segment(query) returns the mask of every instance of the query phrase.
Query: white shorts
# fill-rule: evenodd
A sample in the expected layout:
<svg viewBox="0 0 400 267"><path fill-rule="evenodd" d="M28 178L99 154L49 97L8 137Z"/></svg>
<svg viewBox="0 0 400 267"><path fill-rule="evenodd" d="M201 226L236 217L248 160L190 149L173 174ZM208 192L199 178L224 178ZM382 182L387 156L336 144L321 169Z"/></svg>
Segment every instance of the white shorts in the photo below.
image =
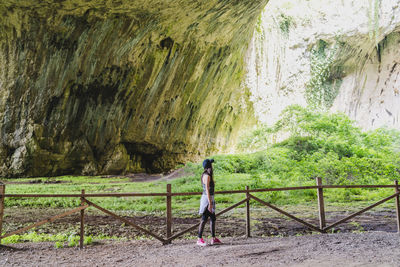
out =
<svg viewBox="0 0 400 267"><path fill-rule="evenodd" d="M207 195L202 194L204 195L201 196L200 203L199 215L202 215L209 204ZM215 213L215 204L214 195L210 195L211 200L212 204L212 213Z"/></svg>

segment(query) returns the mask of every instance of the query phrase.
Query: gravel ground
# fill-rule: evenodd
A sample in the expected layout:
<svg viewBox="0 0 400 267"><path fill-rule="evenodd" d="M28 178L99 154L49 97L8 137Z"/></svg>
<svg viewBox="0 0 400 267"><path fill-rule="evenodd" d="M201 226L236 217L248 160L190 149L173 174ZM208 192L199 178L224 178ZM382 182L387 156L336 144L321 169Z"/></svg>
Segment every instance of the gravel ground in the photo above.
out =
<svg viewBox="0 0 400 267"><path fill-rule="evenodd" d="M219 266L223 265L232 266L400 266L400 235L396 233L378 232L365 232L363 233L348 233L326 234L284 237L252 238L225 238L223 245L217 246L197 247L194 240L179 240L170 245L163 246L159 242L155 241L104 242L88 246L81 250L74 248L66 248L56 249L53 243L25 243L6 246L0 246L0 266L54 266L58 265L67 266L201 266Z"/></svg>

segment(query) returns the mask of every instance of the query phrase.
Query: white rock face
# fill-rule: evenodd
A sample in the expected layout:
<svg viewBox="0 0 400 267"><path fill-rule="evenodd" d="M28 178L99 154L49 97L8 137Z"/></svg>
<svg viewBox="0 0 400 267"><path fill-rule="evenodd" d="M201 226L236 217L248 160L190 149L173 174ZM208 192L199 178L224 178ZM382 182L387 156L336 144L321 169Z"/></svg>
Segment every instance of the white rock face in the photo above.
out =
<svg viewBox="0 0 400 267"><path fill-rule="evenodd" d="M371 54L369 59L362 65L360 69L345 78L341 87L340 92L331 110L344 112L357 121L359 125L366 129L372 129L384 126L400 129L399 117L400 113L400 44L400 33L396 32L387 36L385 40L381 42L382 51L379 57L376 53Z"/></svg>
<svg viewBox="0 0 400 267"><path fill-rule="evenodd" d="M315 70L319 68L312 59L313 53L321 41L327 45L325 55L331 58L325 79L338 88L337 92L332 91L333 97L332 101L317 108L346 113L365 129L372 129L384 126L400 129L399 117L400 113L400 32L400 2L396 0L331 0L327 1L313 0L288 1L270 0L260 17L246 57L247 67L246 85L250 88L256 113L261 123L273 124L285 107L294 104L307 105L311 103L307 96L307 89L315 77ZM319 90L312 89L314 93Z"/></svg>

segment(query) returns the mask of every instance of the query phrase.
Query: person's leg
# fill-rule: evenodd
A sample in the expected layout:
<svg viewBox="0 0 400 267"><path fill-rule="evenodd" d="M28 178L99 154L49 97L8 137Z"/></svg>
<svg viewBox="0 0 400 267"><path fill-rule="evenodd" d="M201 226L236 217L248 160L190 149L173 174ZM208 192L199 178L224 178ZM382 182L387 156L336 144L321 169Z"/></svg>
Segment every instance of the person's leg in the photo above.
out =
<svg viewBox="0 0 400 267"><path fill-rule="evenodd" d="M216 221L216 217L215 213L211 213L213 214L210 214L210 228L212 235L211 245L218 245L223 243L217 238L216 239L215 232Z"/></svg>
<svg viewBox="0 0 400 267"><path fill-rule="evenodd" d="M207 207L202 215L202 218L200 224L198 234L198 238L202 238L203 233L205 225L207 221L209 216L210 216L210 211L209 213L208 209Z"/></svg>
<svg viewBox="0 0 400 267"><path fill-rule="evenodd" d="M211 213L213 214L210 214L210 230L213 238L215 238L215 230L216 218L215 213Z"/></svg>

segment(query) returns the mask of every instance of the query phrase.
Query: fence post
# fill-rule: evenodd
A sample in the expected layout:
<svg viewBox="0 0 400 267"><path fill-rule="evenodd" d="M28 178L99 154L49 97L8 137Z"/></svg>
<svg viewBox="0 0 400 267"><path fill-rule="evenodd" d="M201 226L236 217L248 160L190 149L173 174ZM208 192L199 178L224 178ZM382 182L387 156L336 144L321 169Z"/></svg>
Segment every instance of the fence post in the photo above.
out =
<svg viewBox="0 0 400 267"><path fill-rule="evenodd" d="M166 210L167 216L166 220L167 228L167 239L171 237L172 235L172 214L171 195L171 184L167 184L167 189L166 206ZM171 241L168 241L168 244L171 244Z"/></svg>
<svg viewBox="0 0 400 267"><path fill-rule="evenodd" d="M250 226L250 207L249 190L249 186L247 186L245 187L246 191L246 199L247 197L246 206L246 236L247 238L251 237Z"/></svg>
<svg viewBox="0 0 400 267"><path fill-rule="evenodd" d="M400 206L399 195L397 195L395 199L396 203L396 211L397 223L398 233L400 233ZM395 192L398 193L399 193L400 189L399 191L398 181L396 180L395 180Z"/></svg>
<svg viewBox="0 0 400 267"><path fill-rule="evenodd" d="M3 216L4 214L4 202L5 196L4 198L5 192L5 186L4 184L0 182L0 244L1 246L1 242L2 238L1 239L2 233Z"/></svg>
<svg viewBox="0 0 400 267"><path fill-rule="evenodd" d="M325 217L324 200L323 194L322 181L321 177L316 177L316 182L318 187L317 191L318 201L319 213L319 217L320 229L322 230L326 225Z"/></svg>
<svg viewBox="0 0 400 267"><path fill-rule="evenodd" d="M80 249L83 249L84 241L84 210L83 208L80 212ZM84 205L84 201L85 191L86 190L82 189L82 195L80 199L81 199L81 205Z"/></svg>

